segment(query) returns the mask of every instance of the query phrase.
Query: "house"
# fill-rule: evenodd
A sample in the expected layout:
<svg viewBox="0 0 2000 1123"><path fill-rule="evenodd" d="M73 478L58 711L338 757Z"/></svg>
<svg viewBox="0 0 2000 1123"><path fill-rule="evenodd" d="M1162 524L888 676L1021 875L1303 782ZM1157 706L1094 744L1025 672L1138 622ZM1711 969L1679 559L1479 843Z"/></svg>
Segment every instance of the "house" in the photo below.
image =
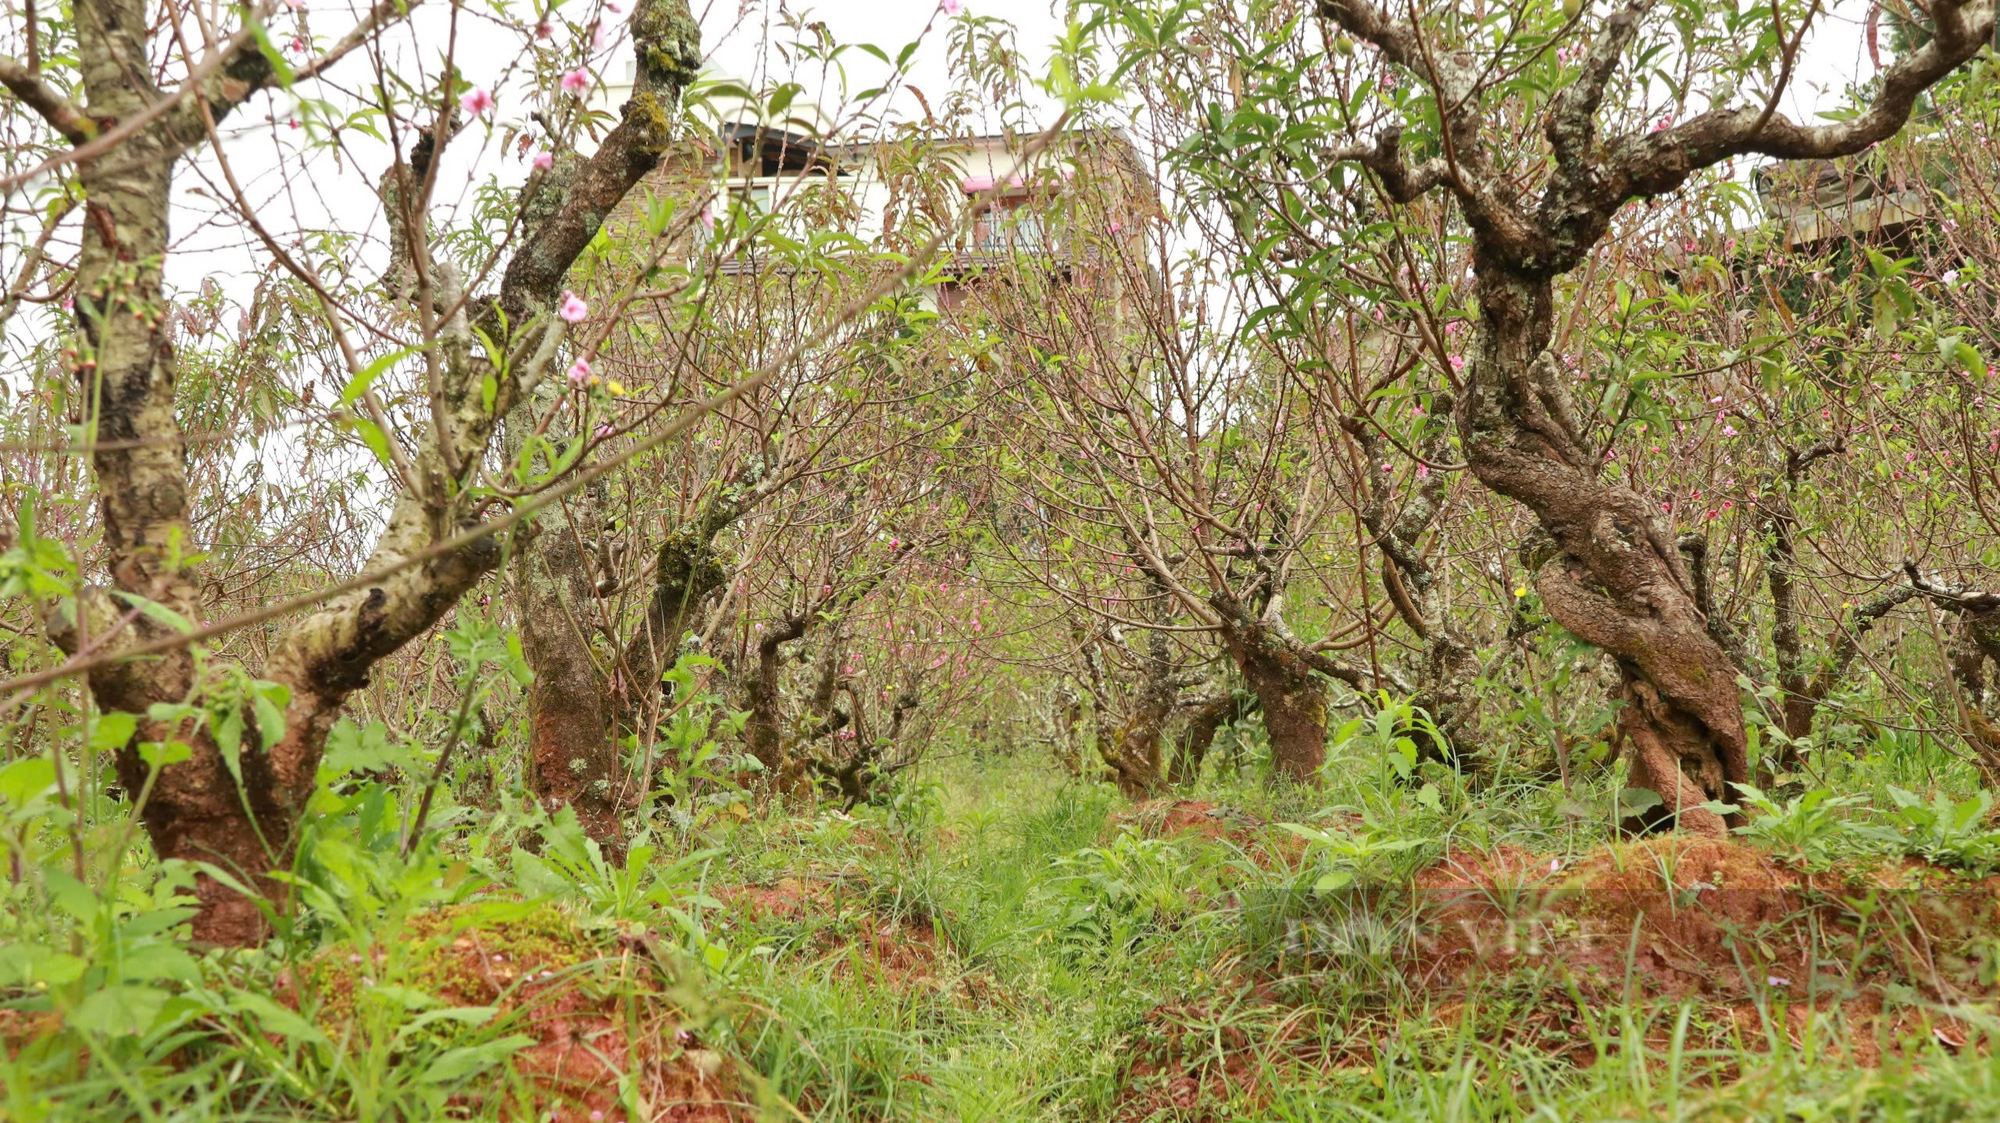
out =
<svg viewBox="0 0 2000 1123"><path fill-rule="evenodd" d="M1925 184L1900 182L1902 178L1878 174L1880 169L1852 166L1852 161L1811 160L1778 162L1759 167L1753 173L1753 183L1766 215L1779 225L1784 246L1792 250L1832 249L1832 243L1853 239L1874 242L1896 242L1910 233L1915 226L1932 221L1931 192Z"/></svg>
<svg viewBox="0 0 2000 1123"><path fill-rule="evenodd" d="M909 126L880 138L842 142L836 117L802 98L758 100L733 83L717 82L689 110L707 125L685 153L668 160L647 182L653 197L670 196L700 216L686 253L692 258L711 253L717 276L756 274L788 268L771 238L730 237L761 223L793 240L844 234L858 247L912 253L944 231L947 251L925 286L925 301L940 311L956 311L975 292L1031 280L1091 284L1117 296L1134 270L1148 276L1140 233L1159 210L1158 189L1130 137L1121 129L1074 129L1052 137L1013 134L937 135ZM629 81L601 88L596 108L614 112L630 92ZM639 191L607 223L614 230L636 218L648 192Z"/></svg>

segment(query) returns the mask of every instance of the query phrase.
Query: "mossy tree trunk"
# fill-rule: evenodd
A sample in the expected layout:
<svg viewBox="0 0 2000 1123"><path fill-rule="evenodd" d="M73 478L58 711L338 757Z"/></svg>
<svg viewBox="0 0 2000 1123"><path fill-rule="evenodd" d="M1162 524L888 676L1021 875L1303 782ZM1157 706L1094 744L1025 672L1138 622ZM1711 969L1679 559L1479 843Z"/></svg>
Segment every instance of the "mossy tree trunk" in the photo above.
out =
<svg viewBox="0 0 2000 1123"><path fill-rule="evenodd" d="M1239 713L1238 699L1226 689L1217 694L1196 700L1189 709L1187 718L1174 740L1174 748L1168 768L1168 783L1177 787L1192 784L1198 779L1218 732Z"/></svg>
<svg viewBox="0 0 2000 1123"><path fill-rule="evenodd" d="M597 504L587 498L576 506L580 521L566 508L550 508L538 521L538 535L514 557L510 588L520 623L523 654L534 674L527 693L529 732L527 779L530 789L548 811L571 806L588 835L614 850L623 843L622 821L629 788L621 750L624 739L640 733L662 698L661 678L682 649L683 637L711 596L728 578L715 553L715 539L769 492L763 482L730 486L702 506L696 517L661 541L643 618L627 641L608 658L593 640L602 635L600 598L614 580L613 574L594 572L593 560L606 552L591 548L601 530Z"/></svg>
<svg viewBox="0 0 2000 1123"><path fill-rule="evenodd" d="M1100 754L1122 794L1132 799L1143 799L1155 794L1163 779L1162 750L1166 727L1174 712L1179 690L1177 679L1179 668L1172 656L1172 642L1165 631L1155 630L1146 633L1144 653L1139 657L1140 679L1128 713L1109 739L1099 741Z"/></svg>
<svg viewBox="0 0 2000 1123"><path fill-rule="evenodd" d="M269 874L290 867L329 728L377 662L431 628L502 556L491 534L458 541L479 516L456 499L486 452L498 415L531 390L552 359L560 333L510 265L501 294L522 334L510 340L513 377L497 379L489 405L486 380L495 371L461 315L436 323L439 384L423 432L398 451L393 507L363 569L373 579L327 600L285 630L260 673L267 701L283 699L283 731L253 721L233 770L207 727L215 709L240 704L239 676L205 676L164 614L199 623L202 609L184 560L195 553L183 435L177 419L174 343L162 272L171 249L169 191L179 160L212 137L214 125L273 80L270 62L247 26L217 42L218 62L195 73L185 96L157 89L154 35L167 35L140 0L79 0L74 10L83 103L76 106L28 72L7 68L5 84L78 148L118 134L109 150L76 163L85 204L76 286L77 378L96 440L92 452L111 588L92 587L50 621L51 638L70 652L91 652L88 685L101 708L140 716L134 738L116 750L116 767L128 792L147 792L140 819L160 856L214 864L282 909L288 890ZM517 259L560 274L588 244L604 214L585 201L622 197L666 147L665 123L626 114L576 181L577 206L523 233ZM638 98L675 99L698 63L698 33L682 0L640 0L634 31L658 63L641 67ZM268 931L262 906L219 878L197 875L196 939L225 946L257 944ZM322 55L295 70L300 82L368 43L407 9L385 1ZM179 742L188 754L160 768L149 789L142 743ZM465 307L449 269L432 268L431 306ZM154 708L192 702L197 716L159 721Z"/></svg>
<svg viewBox="0 0 2000 1123"><path fill-rule="evenodd" d="M1245 682L1257 696L1271 748L1275 777L1311 786L1320 783L1318 773L1325 760L1329 698L1327 681L1315 675L1315 665L1297 645L1274 633L1268 624L1238 619L1226 621L1223 631L1224 642Z"/></svg>

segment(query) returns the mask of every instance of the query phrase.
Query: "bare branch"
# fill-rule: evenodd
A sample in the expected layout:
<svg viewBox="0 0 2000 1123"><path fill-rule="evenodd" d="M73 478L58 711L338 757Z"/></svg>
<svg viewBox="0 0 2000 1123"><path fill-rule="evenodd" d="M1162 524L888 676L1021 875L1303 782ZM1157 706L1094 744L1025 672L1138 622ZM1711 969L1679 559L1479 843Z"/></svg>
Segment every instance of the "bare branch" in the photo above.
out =
<svg viewBox="0 0 2000 1123"><path fill-rule="evenodd" d="M276 79L270 59L259 42L259 26L247 19L244 25L198 69L174 96L175 107L164 123L166 132L186 148L207 138L210 121L218 122L258 92L270 86ZM295 69L290 80L296 82L314 78L358 48L374 40L381 29L405 17L423 0L378 0L368 13L326 51ZM205 120L198 106L185 95L194 91L206 105L209 119Z"/></svg>
<svg viewBox="0 0 2000 1123"><path fill-rule="evenodd" d="M1656 0L1633 0L1623 9L1612 14L1590 48L1578 79L1558 96L1544 130L1555 152L1557 184L1587 167L1587 157L1596 135L1596 116L1610 78L1616 73L1625 51L1636 35L1640 24Z"/></svg>
<svg viewBox="0 0 2000 1123"><path fill-rule="evenodd" d="M1809 698L1815 702L1825 699L1860 652L1863 639L1881 619L1916 595L1918 590L1914 585L1898 583L1851 609L1830 655L1809 689Z"/></svg>
<svg viewBox="0 0 2000 1123"><path fill-rule="evenodd" d="M1408 204L1453 179L1451 168L1442 158L1434 158L1414 168L1404 163L1400 150L1402 129L1394 125L1379 134L1373 145L1352 145L1332 150L1327 157L1333 161L1352 161L1375 173L1388 197L1395 203Z"/></svg>
<svg viewBox="0 0 2000 1123"><path fill-rule="evenodd" d="M1321 17L1331 20L1348 33L1379 48L1390 62L1414 69L1421 69L1422 53L1417 33L1410 23L1390 17L1382 8L1365 0L1320 0L1318 11Z"/></svg>

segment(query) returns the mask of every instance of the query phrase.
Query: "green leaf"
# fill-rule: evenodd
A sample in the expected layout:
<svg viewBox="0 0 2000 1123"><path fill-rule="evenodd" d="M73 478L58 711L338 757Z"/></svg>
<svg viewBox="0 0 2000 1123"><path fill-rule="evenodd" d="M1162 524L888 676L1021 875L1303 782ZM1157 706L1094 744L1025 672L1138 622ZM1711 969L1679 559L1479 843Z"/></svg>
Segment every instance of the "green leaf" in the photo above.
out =
<svg viewBox="0 0 2000 1123"><path fill-rule="evenodd" d="M225 765L240 790L242 786L242 776L240 764L241 742L244 729L244 721L240 710L232 710L212 724L211 734Z"/></svg>
<svg viewBox="0 0 2000 1123"><path fill-rule="evenodd" d="M0 770L0 798L17 807L25 807L34 799L52 788L56 780L55 765L48 757L36 756L17 761Z"/></svg>
<svg viewBox="0 0 2000 1123"><path fill-rule="evenodd" d="M387 727L382 722L370 722L364 727L345 717L338 720L328 734L326 750L322 760L322 768L327 775L337 776L355 772L376 772L388 769L409 767L416 758L409 745L391 741Z"/></svg>
<svg viewBox="0 0 2000 1123"><path fill-rule="evenodd" d="M407 1010L419 1010L434 1006L440 1005L441 1001L430 993L417 988L387 983L378 983L368 987L368 994L382 998Z"/></svg>
<svg viewBox="0 0 2000 1123"><path fill-rule="evenodd" d="M252 685L252 704L261 743L266 749L283 739L286 729L285 710L291 699L291 689L284 684L264 681L258 681Z"/></svg>
<svg viewBox="0 0 2000 1123"><path fill-rule="evenodd" d="M186 761L192 757L191 747L183 741L175 740L167 742L141 742L138 747L141 758L150 768L163 768Z"/></svg>
<svg viewBox="0 0 2000 1123"><path fill-rule="evenodd" d="M89 965L87 959L28 943L0 944L0 983L11 986L26 986L39 983L55 989L66 986L80 979Z"/></svg>
<svg viewBox="0 0 2000 1123"><path fill-rule="evenodd" d="M352 417L347 422L384 467L393 466L394 459L387 437L375 423L367 418Z"/></svg>
<svg viewBox="0 0 2000 1123"><path fill-rule="evenodd" d="M498 1007L486 1006L470 1007L452 1007L425 1011L403 1025L397 1032L397 1040L402 1040L424 1027L440 1021L446 1021L466 1025L481 1025L493 1019L499 1012Z"/></svg>
<svg viewBox="0 0 2000 1123"><path fill-rule="evenodd" d="M144 597L120 590L113 590L113 594L138 610L141 614L182 634L192 633L195 629L194 623L186 617L163 605Z"/></svg>
<svg viewBox="0 0 2000 1123"><path fill-rule="evenodd" d="M127 1036L139 1034L151 1026L171 995L166 989L136 984L115 984L92 993L67 1015L66 1022L76 1029L111 1036Z"/></svg>
<svg viewBox="0 0 2000 1123"><path fill-rule="evenodd" d="M135 714L120 712L111 712L99 715L92 729L88 744L91 752L102 752L116 750L128 744L136 732L138 718Z"/></svg>
<svg viewBox="0 0 2000 1123"><path fill-rule="evenodd" d="M376 358L351 377L340 393L340 406L350 407L365 395L376 380L396 363L414 352L415 348L399 348Z"/></svg>
<svg viewBox="0 0 2000 1123"><path fill-rule="evenodd" d="M418 1079L425 1083L443 1083L457 1080L479 1073L499 1063L512 1053L534 1043L535 1039L526 1035L516 1034L479 1045L450 1049L433 1059Z"/></svg>
<svg viewBox="0 0 2000 1123"><path fill-rule="evenodd" d="M295 81L295 72L269 36L268 29L259 19L246 20L246 28L254 39L260 53L270 67L272 80L279 88L289 90Z"/></svg>
<svg viewBox="0 0 2000 1123"><path fill-rule="evenodd" d="M164 942L145 942L123 948L118 960L119 976L128 981L148 981L169 980L189 984L199 983L200 977L199 967L193 957L176 944Z"/></svg>
<svg viewBox="0 0 2000 1123"><path fill-rule="evenodd" d="M1631 817L1641 815L1664 805L1662 797L1650 789L1627 787L1620 792L1618 799L1618 809L1621 817Z"/></svg>
<svg viewBox="0 0 2000 1123"><path fill-rule="evenodd" d="M247 1015L251 1032L262 1033L274 1033L297 1042L322 1046L331 1044L324 1033L307 1018L266 996L246 991L232 994L228 1004L234 1012Z"/></svg>

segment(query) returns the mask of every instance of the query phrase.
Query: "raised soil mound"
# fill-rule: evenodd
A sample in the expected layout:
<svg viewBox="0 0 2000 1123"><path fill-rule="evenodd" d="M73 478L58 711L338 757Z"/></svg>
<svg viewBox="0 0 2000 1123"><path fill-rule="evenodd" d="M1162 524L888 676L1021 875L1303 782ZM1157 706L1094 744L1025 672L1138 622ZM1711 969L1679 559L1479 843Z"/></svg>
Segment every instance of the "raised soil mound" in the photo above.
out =
<svg viewBox="0 0 2000 1123"><path fill-rule="evenodd" d="M1110 817L1109 829L1115 831L1129 826L1145 838L1193 837L1227 843L1258 858L1260 866L1279 859L1295 861L1304 853L1304 840L1248 811L1199 800L1177 799L1155 799L1134 804Z"/></svg>
<svg viewBox="0 0 2000 1123"><path fill-rule="evenodd" d="M1597 851L1571 864L1513 849L1443 859L1416 877L1414 893L1419 912L1409 977L1423 991L1438 992L1530 966L1555 967L1594 996L1842 1001L1896 987L1943 1005L1991 995L1991 935L2000 930L2000 879L1977 879L1914 861L1814 872L1789 865L1760 849L1716 839L1666 836Z"/></svg>
<svg viewBox="0 0 2000 1123"><path fill-rule="evenodd" d="M1796 1046L1815 1035L1845 1063L1869 1067L1914 1038L1955 1050L1990 1048L1978 1029L1949 1013L1954 1004L1990 1002L2000 991L2000 877L1982 879L1912 860L1812 872L1743 843L1684 836L1665 836L1612 846L1569 861L1516 848L1454 854L1423 869L1408 886L1375 896L1359 906L1371 923L1394 935L1390 965L1408 984L1402 995L1383 995L1400 1013L1348 1009L1339 1019L1315 999L1315 973L1336 969L1334 950L1356 917L1305 919L1305 950L1273 972L1239 969L1208 993L1151 1010L1136 1038L1127 1091L1112 1116L1119 1121L1229 1119L1275 1067L1302 1066L1323 1070L1372 1064L1377 1041L1419 1008L1446 1037L1465 1028L1484 1041L1509 1040L1592 1064L1619 1007L1638 1008L1645 1044L1665 1053L1681 1002L1696 1007L1687 1045L1762 1050L1779 1033ZM1208 808L1169 810L1200 828ZM1726 1062L1707 1078L1732 1079Z"/></svg>
<svg viewBox="0 0 2000 1123"><path fill-rule="evenodd" d="M614 940L582 931L554 910L525 909L517 916L497 915L484 903L422 915L411 921L395 957L394 985L427 993L444 1006L493 1007L499 1011L489 1024L499 1032L533 1039L507 1056L506 1070L492 1080L493 1095L509 1097L501 1117L546 1119L558 1123L731 1123L754 1118L740 1080L724 1056L703 1046L700 1023L686 1014L696 999L677 993L669 971L647 936ZM392 960L378 951L372 965L361 955L327 955L279 996L297 1006L302 992L317 994L316 1017L335 1041L347 1034L376 972ZM644 1110L628 1113L619 1092L629 1085Z"/></svg>
<svg viewBox="0 0 2000 1123"><path fill-rule="evenodd" d="M732 915L766 933L774 927L788 930L799 938L795 949L830 961L836 972L856 972L866 978L893 986L941 985L940 944L934 925L912 911L884 909L870 891L833 879L786 877L766 886L742 885L713 888L709 891Z"/></svg>

